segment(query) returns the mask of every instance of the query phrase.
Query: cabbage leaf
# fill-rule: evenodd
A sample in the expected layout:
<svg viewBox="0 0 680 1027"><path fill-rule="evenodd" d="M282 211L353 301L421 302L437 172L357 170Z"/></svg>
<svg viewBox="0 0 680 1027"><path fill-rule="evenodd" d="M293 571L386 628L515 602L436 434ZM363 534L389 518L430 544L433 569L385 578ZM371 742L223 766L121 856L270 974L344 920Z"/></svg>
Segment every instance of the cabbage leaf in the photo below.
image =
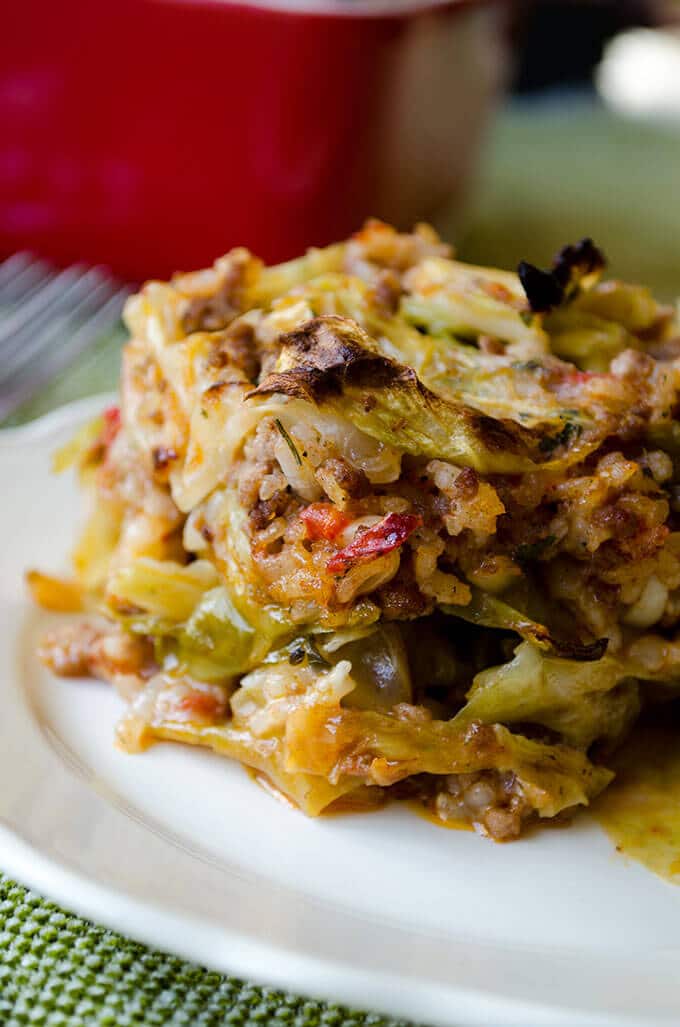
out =
<svg viewBox="0 0 680 1027"><path fill-rule="evenodd" d="M539 426L528 428L511 419L493 417L464 403L438 395L425 386L412 368L383 355L356 321L336 316L325 316L312 319L281 338L281 350L275 369L247 398L278 394L301 399L338 413L368 435L412 455L441 459L472 467L483 473L518 473L536 468L557 469L581 460L602 441L608 425L576 430L563 438L554 436L554 418L545 431Z"/></svg>
<svg viewBox="0 0 680 1027"><path fill-rule="evenodd" d="M585 749L596 739L616 742L639 712L638 686L617 658L606 656L595 662L582 662L554 657L542 652L531 642L523 642L517 648L513 659L508 663L477 673L467 697L467 703L453 720L460 729L475 721L487 723L530 723L542 725L555 731L569 744Z"/></svg>
<svg viewBox="0 0 680 1027"><path fill-rule="evenodd" d="M564 809L589 802L612 778L611 772L590 762L582 752L564 745L548 745L513 734L500 724L484 725L477 723L461 727L454 721L415 722L384 713L300 705L289 714L286 727L286 771L321 775L332 783L342 781L349 770L356 774L359 767L365 783L386 786L415 774L450 775L492 770L514 773L519 780L524 794L541 817L552 817Z"/></svg>
<svg viewBox="0 0 680 1027"><path fill-rule="evenodd" d="M131 632L152 636L156 644L158 658L163 666L169 661L187 669L190 675L200 680L217 681L244 673L261 662L276 642L294 633L285 612L273 606L248 604L235 578L235 588L220 584L216 568L207 561L199 560L185 566L174 562L139 558L131 564L116 571L109 582L107 596L109 613Z"/></svg>
<svg viewBox="0 0 680 1027"><path fill-rule="evenodd" d="M478 626L494 628L516 632L524 639L533 643L537 648L546 652L580 661L597 661L604 655L607 647L607 639L600 639L588 644L559 638L547 627L500 599L472 585L470 603L465 606L455 606L444 605L440 607L444 613L465 620Z"/></svg>

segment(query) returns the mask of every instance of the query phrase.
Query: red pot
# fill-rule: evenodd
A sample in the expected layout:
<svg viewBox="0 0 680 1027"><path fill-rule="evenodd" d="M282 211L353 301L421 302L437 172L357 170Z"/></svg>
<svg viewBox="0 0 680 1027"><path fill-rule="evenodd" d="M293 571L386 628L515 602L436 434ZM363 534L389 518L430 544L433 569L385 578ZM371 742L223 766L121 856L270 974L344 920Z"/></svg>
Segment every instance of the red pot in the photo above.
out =
<svg viewBox="0 0 680 1027"><path fill-rule="evenodd" d="M244 243L267 260L279 260L348 234L370 213L404 225L426 215L452 193L459 194L470 174L484 121L504 73L503 0L453 0L433 6L351 0L302 0L297 6L202 0L21 0L3 14L0 42L0 252L29 247L62 263L78 260L107 263L122 276L138 278L204 265L233 245Z"/></svg>

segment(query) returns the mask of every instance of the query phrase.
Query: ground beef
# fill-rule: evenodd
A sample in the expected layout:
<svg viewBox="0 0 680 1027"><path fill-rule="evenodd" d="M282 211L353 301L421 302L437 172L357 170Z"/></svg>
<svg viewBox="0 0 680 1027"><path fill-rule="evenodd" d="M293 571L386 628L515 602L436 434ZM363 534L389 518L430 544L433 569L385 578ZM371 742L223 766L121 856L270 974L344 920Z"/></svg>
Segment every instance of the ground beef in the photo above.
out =
<svg viewBox="0 0 680 1027"><path fill-rule="evenodd" d="M210 366L219 369L234 366L241 370L248 380L253 383L257 381L260 371L260 361L257 342L253 325L242 320L238 320L230 325L221 335L209 359Z"/></svg>
<svg viewBox="0 0 680 1027"><path fill-rule="evenodd" d="M375 597L383 616L387 620L409 620L422 616L429 611L432 606L432 602L422 594L414 578L410 562L402 561L402 565L397 575L378 590Z"/></svg>
<svg viewBox="0 0 680 1027"><path fill-rule="evenodd" d="M241 310L244 289L253 260L246 249L236 249L224 257L220 258L210 271L175 275L170 282L182 296L179 306L179 318L184 335L198 331L214 331L225 327Z"/></svg>
<svg viewBox="0 0 680 1027"><path fill-rule="evenodd" d="M401 283L398 276L394 271L388 270L384 270L377 274L374 287L374 295L376 303L381 311L389 317L395 314L399 305L399 300L402 293Z"/></svg>
<svg viewBox="0 0 680 1027"><path fill-rule="evenodd" d="M254 531L260 531L267 527L276 517L284 513L288 504L290 497L287 491L283 490L276 493L266 500L258 499L249 514L249 519L251 527Z"/></svg>
<svg viewBox="0 0 680 1027"><path fill-rule="evenodd" d="M381 270L390 269L396 272L404 272L429 256L449 257L452 249L440 240L435 231L427 225L417 225L412 233L399 233L394 228L375 219L368 220L363 229L356 233L346 246L345 270L368 280L376 280Z"/></svg>
<svg viewBox="0 0 680 1027"><path fill-rule="evenodd" d="M478 474L472 467L464 467L456 477L453 483L452 490L454 498L461 501L472 499L478 494L480 483Z"/></svg>
<svg viewBox="0 0 680 1027"><path fill-rule="evenodd" d="M58 676L69 677L85 676L91 672L94 650L101 637L101 631L86 623L82 623L47 634L41 644L40 653L42 661Z"/></svg>
<svg viewBox="0 0 680 1027"><path fill-rule="evenodd" d="M357 499L365 497L371 490L370 482L364 471L353 467L345 459L338 457L325 459L317 469L315 475L317 480L328 497L338 505L342 505L350 499Z"/></svg>
<svg viewBox="0 0 680 1027"><path fill-rule="evenodd" d="M495 771L484 771L474 774L449 775L436 793L433 804L434 813L443 821L469 821L478 832L499 841L510 840L519 836L523 822L533 810L524 797L518 781L514 774Z"/></svg>
<svg viewBox="0 0 680 1027"><path fill-rule="evenodd" d="M238 469L237 483L240 503L246 510L250 511L258 501L261 483L275 468L275 461L273 455L274 441L276 437L276 428L272 419L266 419L258 425L256 432L246 443L244 449L245 459Z"/></svg>
<svg viewBox="0 0 680 1027"><path fill-rule="evenodd" d="M92 676L112 682L119 676L135 675L144 680L155 668L152 645L144 638L127 634L112 625L100 626L86 622L63 626L43 639L40 649L41 660L56 674L63 677Z"/></svg>

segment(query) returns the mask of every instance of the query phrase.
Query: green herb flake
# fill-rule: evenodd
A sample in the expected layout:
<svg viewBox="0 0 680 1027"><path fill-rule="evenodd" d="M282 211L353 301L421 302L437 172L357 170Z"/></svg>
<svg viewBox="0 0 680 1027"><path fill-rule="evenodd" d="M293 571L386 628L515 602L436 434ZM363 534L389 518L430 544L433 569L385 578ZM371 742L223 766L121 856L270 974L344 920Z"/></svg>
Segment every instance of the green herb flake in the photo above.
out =
<svg viewBox="0 0 680 1027"><path fill-rule="evenodd" d="M582 427L572 421L568 421L560 431L554 435L550 436L544 436L539 443L539 447L540 451L547 454L551 454L555 449L562 446L566 446L574 439L578 438L582 431Z"/></svg>
<svg viewBox="0 0 680 1027"><path fill-rule="evenodd" d="M293 441L280 420L277 418L275 421L276 426L280 434L290 450L297 464L300 466L302 465L302 459Z"/></svg>
<svg viewBox="0 0 680 1027"><path fill-rule="evenodd" d="M543 370L543 365L541 361L535 358L532 358L525 361L513 361L511 367L515 370L522 372L533 372Z"/></svg>
<svg viewBox="0 0 680 1027"><path fill-rule="evenodd" d="M313 639L307 637L306 644L308 661L312 664L331 666L330 662L318 649Z"/></svg>
<svg viewBox="0 0 680 1027"><path fill-rule="evenodd" d="M333 664L318 649L312 636L297 636L281 648L270 651L262 662L266 664L275 664L286 660L290 666L310 666L319 668L327 668Z"/></svg>

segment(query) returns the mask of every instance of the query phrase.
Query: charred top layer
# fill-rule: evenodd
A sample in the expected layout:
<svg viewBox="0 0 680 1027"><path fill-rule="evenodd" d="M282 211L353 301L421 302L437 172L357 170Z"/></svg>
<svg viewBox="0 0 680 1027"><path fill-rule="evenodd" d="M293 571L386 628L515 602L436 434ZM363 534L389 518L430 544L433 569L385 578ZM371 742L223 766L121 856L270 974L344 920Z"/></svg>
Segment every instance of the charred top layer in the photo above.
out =
<svg viewBox="0 0 680 1027"><path fill-rule="evenodd" d="M247 398L278 393L317 404L331 397L353 392L352 401L361 403L365 412L370 412L386 392L407 394L411 415L417 416L418 410L445 423L455 421L457 429L469 433L486 452L518 454L534 464L546 462L546 454L540 449L545 432L537 428L529 429L510 419L492 417L466 404L453 402L437 395L422 383L413 369L379 353L368 334L354 320L334 315L313 318L280 338L281 350L276 370L269 374Z"/></svg>

